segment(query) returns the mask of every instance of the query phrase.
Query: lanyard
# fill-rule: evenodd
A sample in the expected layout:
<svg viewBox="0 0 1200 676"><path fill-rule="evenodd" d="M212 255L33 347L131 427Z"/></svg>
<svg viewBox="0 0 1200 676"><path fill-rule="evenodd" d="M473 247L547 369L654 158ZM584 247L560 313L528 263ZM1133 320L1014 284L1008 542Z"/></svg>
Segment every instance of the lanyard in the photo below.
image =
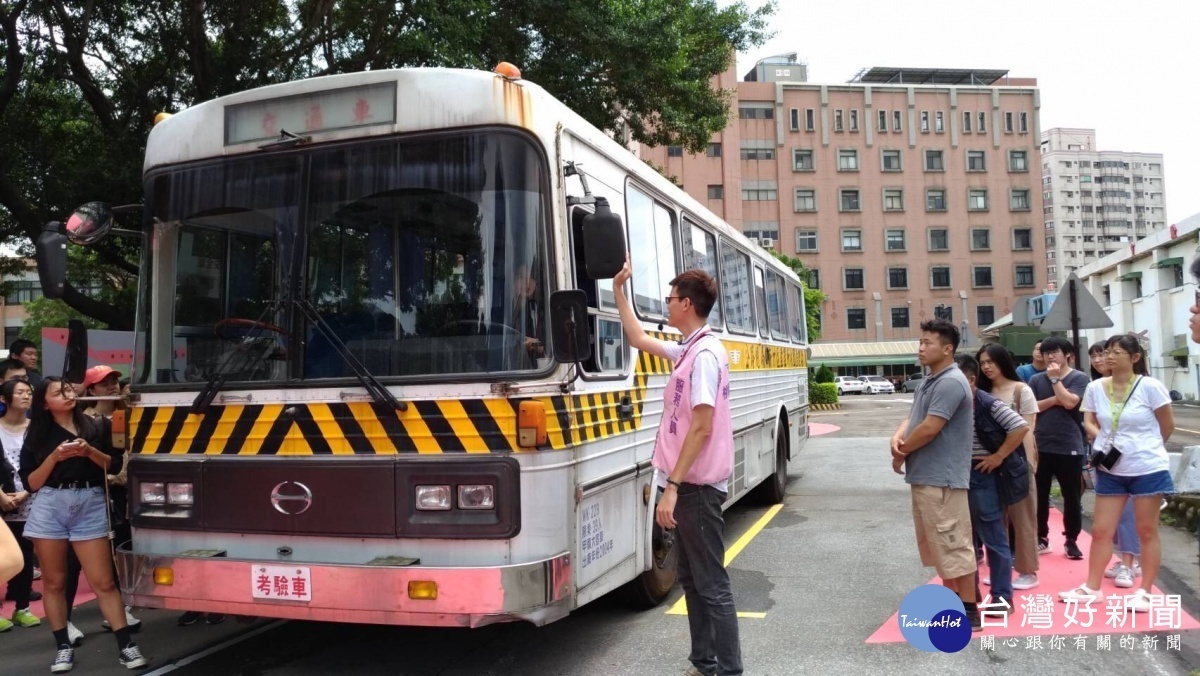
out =
<svg viewBox="0 0 1200 676"><path fill-rule="evenodd" d="M691 338L686 341L686 345L684 351L674 365L677 366L682 363L690 350L703 338L711 333L711 329L706 326L696 332Z"/></svg>
<svg viewBox="0 0 1200 676"><path fill-rule="evenodd" d="M1124 409L1142 376L1138 376L1128 383L1123 402L1118 406L1115 397L1113 382L1111 376L1108 380L1108 396L1110 404L1110 409L1112 413L1112 433L1109 440L1110 446L1117 433L1120 418Z"/></svg>

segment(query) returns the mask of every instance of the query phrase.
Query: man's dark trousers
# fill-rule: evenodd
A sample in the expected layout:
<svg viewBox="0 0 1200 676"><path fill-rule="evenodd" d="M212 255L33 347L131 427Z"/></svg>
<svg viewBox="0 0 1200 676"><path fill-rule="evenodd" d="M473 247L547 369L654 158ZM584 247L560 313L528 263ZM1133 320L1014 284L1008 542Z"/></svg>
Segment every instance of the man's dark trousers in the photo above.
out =
<svg viewBox="0 0 1200 676"><path fill-rule="evenodd" d="M1062 493L1065 534L1066 541L1075 542L1082 528L1082 485L1083 457L1079 455L1071 455L1039 452L1036 476L1037 488L1038 535L1040 539L1047 540L1050 503L1050 492L1052 479L1057 479Z"/></svg>
<svg viewBox="0 0 1200 676"><path fill-rule="evenodd" d="M737 617L728 573L724 566L723 518L721 506L727 495L711 487L685 483L679 488L674 514L676 522L675 545L678 549L678 576L685 593L692 646L689 660L702 674L738 675L743 673Z"/></svg>

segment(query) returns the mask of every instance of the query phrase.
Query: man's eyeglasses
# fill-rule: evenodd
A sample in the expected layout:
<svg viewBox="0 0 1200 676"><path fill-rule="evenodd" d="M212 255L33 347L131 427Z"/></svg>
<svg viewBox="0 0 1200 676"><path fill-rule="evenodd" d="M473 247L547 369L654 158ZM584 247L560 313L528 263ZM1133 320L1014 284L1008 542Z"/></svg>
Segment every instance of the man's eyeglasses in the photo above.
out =
<svg viewBox="0 0 1200 676"><path fill-rule="evenodd" d="M666 305L670 305L672 300L681 300L686 297L680 296L665 296L664 301Z"/></svg>

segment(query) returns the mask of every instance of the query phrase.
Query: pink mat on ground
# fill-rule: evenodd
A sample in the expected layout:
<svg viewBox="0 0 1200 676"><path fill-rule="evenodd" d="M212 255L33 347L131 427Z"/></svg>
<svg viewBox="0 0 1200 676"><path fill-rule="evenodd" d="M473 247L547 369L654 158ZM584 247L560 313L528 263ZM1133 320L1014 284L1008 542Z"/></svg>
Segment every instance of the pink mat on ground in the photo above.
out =
<svg viewBox="0 0 1200 676"><path fill-rule="evenodd" d="M809 436L819 436L829 434L835 432L840 431L841 427L831 424L816 422L809 422Z"/></svg>
<svg viewBox="0 0 1200 676"><path fill-rule="evenodd" d="M76 608L97 598L88 584L85 576L81 575L75 601ZM30 602L30 611L38 617L43 619L46 617L42 600ZM11 618L14 609L13 602L5 601L3 608L3 615L7 618ZM42 591L42 584L40 580L36 580L33 584L33 589L40 592Z"/></svg>
<svg viewBox="0 0 1200 676"><path fill-rule="evenodd" d="M1050 540L1054 551L1040 557L1039 586L1028 590L1014 590L1015 609L1007 619L1007 626L996 626L1002 621L999 616L991 616L984 619L985 628L974 636L1014 637L1040 635L1119 634L1145 632L1169 632L1200 629L1200 623L1180 608L1169 616L1163 610L1146 613L1122 612L1116 615L1124 622L1118 623L1108 611L1109 598L1132 594L1137 590L1116 588L1111 579L1104 579L1100 590L1106 597L1091 604L1095 611L1091 616L1090 627L1080 626L1089 622L1083 603L1078 604L1075 614L1076 623L1068 625L1067 607L1058 597L1058 592L1074 588L1087 580L1087 556L1092 538L1086 531L1080 533L1077 542L1086 559L1077 561L1067 559L1063 553L1062 516L1059 510L1051 509L1049 524ZM892 643L904 641L898 622L898 612L893 614L865 643ZM980 584L980 593L986 596L990 593L990 587ZM935 577L929 584L941 584L941 578ZM980 567L980 574L987 575L987 567ZM1154 587L1154 594L1163 594L1159 588ZM1134 581L1140 586L1141 577ZM894 600L898 607L901 598Z"/></svg>

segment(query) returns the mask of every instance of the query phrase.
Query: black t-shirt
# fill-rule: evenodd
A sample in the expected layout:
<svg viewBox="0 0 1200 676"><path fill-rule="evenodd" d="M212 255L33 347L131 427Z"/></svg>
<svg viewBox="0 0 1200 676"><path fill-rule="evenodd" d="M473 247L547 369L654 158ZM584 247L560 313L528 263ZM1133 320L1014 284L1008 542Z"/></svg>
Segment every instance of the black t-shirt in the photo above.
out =
<svg viewBox="0 0 1200 676"><path fill-rule="evenodd" d="M1060 405L1056 405L1038 413L1035 434L1038 453L1074 455L1082 455L1085 451L1082 437L1080 432L1083 416L1078 404L1074 409L1066 409ZM1049 381L1049 376L1044 372L1039 372L1031 378L1029 385L1038 401L1056 396L1053 385ZM1063 385L1072 393L1080 397L1080 404L1090 380L1085 374L1073 368L1062 380Z"/></svg>
<svg viewBox="0 0 1200 676"><path fill-rule="evenodd" d="M55 465L45 484L51 486L72 482L101 482L106 480L106 474L115 474L120 471L123 461L123 453L111 445L111 429L109 421L101 419L94 421L91 434L84 437L92 446L110 456L111 460L107 472L91 460L85 457L71 458ZM29 487L29 477L62 442L79 438L56 423L52 423L43 448L32 448L27 439L21 450L21 459L19 473L25 485Z"/></svg>

